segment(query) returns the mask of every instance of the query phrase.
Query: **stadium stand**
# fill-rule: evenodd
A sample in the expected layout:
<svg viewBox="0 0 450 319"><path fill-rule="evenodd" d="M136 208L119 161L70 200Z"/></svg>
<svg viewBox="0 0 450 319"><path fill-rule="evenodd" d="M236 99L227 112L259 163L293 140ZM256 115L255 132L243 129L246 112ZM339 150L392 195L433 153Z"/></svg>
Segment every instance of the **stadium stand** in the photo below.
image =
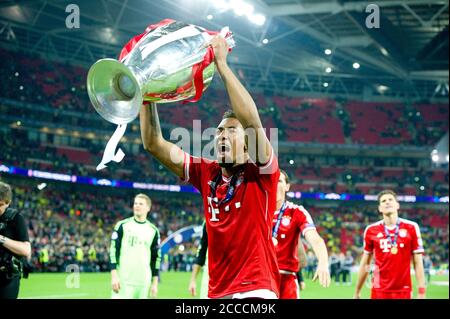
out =
<svg viewBox="0 0 450 319"><path fill-rule="evenodd" d="M283 97L279 96L265 97L261 94L255 94L255 99L261 111L263 123L267 128L277 127L284 131L287 141L329 143L335 144L356 143L371 145L434 145L448 130L448 105L438 104L418 104L408 105L397 103L348 101L338 102L327 99L317 99L298 97ZM110 125L98 116L94 116L87 122L83 116L74 117L66 115L68 110L79 112L93 112L86 90L85 82L87 70L81 67L75 67L60 63L47 61L37 57L0 49L0 70L8 79L0 84L2 97L47 106L48 113L36 114L36 118L68 125L112 129ZM203 127L215 127L216 123L210 120L219 118L222 111L228 103L223 90L211 89L205 93L204 99L196 105L183 105L160 107L160 120L176 126L192 128L192 119L201 119ZM2 112L5 116L8 110L3 104ZM22 114L27 117L28 112Z"/></svg>

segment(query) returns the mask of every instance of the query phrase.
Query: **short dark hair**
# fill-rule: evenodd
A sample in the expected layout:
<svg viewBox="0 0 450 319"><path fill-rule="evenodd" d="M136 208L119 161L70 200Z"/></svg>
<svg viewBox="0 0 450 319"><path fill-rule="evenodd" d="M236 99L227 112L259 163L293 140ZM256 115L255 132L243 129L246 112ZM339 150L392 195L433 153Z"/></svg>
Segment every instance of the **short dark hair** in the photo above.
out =
<svg viewBox="0 0 450 319"><path fill-rule="evenodd" d="M285 176L286 184L289 184L289 177L286 171L282 169L280 169L280 174L283 174Z"/></svg>
<svg viewBox="0 0 450 319"><path fill-rule="evenodd" d="M388 190L384 190L380 192L377 196L378 205L379 203L380 205L380 200L382 196L390 194L390 195L394 196L397 202L397 195L394 191L387 189Z"/></svg>
<svg viewBox="0 0 450 319"><path fill-rule="evenodd" d="M222 120L230 118L234 118L237 119L237 117L235 113L231 110L226 110L228 111L225 111L222 117Z"/></svg>
<svg viewBox="0 0 450 319"><path fill-rule="evenodd" d="M10 185L0 181L0 200L5 201L8 205L12 200L12 192L11 187Z"/></svg>

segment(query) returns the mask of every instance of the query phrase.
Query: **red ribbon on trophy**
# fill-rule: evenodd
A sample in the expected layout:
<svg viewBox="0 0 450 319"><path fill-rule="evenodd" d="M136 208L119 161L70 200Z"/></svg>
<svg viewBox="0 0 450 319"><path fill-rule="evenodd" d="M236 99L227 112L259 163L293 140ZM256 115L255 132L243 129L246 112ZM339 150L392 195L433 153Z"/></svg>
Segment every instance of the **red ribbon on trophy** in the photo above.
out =
<svg viewBox="0 0 450 319"><path fill-rule="evenodd" d="M195 96L182 102L183 104L199 102L203 93L204 85L203 71L207 67L214 61L214 49L208 45L206 54L204 56L202 61L192 66L193 81L195 89ZM149 25L146 29L145 32L134 37L123 47L119 56L119 61L123 61L133 49L146 34L160 27L162 27L177 21L170 19L164 19L158 23ZM184 92L192 87L192 83L188 82L185 86L178 88L176 93L179 94ZM174 94L170 94L147 94L148 96L164 98L170 98ZM204 31L213 36L221 34L221 32L206 30ZM222 36L225 38L231 35L227 28ZM233 49L229 48L229 52Z"/></svg>

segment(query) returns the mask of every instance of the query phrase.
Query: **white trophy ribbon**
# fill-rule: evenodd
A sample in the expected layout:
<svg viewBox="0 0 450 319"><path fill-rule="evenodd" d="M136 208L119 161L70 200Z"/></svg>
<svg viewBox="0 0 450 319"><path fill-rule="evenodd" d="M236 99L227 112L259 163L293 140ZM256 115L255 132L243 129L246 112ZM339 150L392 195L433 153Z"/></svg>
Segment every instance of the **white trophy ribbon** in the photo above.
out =
<svg viewBox="0 0 450 319"><path fill-rule="evenodd" d="M122 161L125 155L125 153L119 148L116 153L115 151L127 128L127 124L119 124L116 129L114 133L109 140L105 148L101 162L97 165L96 170L98 171L104 169L109 162L113 161L118 163Z"/></svg>

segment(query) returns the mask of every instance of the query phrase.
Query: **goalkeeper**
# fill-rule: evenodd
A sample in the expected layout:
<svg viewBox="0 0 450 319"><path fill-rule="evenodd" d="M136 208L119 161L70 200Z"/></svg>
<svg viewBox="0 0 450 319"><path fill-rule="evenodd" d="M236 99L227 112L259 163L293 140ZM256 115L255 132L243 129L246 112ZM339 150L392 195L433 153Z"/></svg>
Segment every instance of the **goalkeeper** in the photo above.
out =
<svg viewBox="0 0 450 319"><path fill-rule="evenodd" d="M113 299L145 299L149 297L156 298L158 290L158 280L161 257L159 245L160 239L160 235L157 227L147 220L147 216L151 208L151 200L147 195L139 194L134 198L133 211L133 217L122 220L117 223L114 229L111 240L110 257L111 274L112 296Z"/></svg>

